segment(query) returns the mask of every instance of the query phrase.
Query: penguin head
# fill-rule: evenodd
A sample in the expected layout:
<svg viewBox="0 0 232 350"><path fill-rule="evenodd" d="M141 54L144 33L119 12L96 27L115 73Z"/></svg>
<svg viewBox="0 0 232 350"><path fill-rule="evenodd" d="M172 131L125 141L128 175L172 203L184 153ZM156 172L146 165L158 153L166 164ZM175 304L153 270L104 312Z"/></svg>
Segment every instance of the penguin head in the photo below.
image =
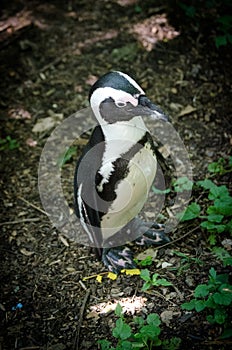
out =
<svg viewBox="0 0 232 350"><path fill-rule="evenodd" d="M135 117L144 117L149 116L154 119L166 121L168 120L167 116L154 104L147 98L145 93L141 87L130 77L126 74L118 71L113 71L104 75L96 81L90 90L89 99L91 107L97 119L100 124L109 124L121 121L129 121Z"/></svg>

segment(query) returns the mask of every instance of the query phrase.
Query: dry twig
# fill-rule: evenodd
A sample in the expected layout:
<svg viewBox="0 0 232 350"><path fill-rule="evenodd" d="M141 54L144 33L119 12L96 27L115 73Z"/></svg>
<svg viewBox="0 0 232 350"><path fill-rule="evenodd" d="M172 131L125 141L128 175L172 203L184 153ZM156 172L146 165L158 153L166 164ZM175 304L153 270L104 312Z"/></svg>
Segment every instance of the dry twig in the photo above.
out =
<svg viewBox="0 0 232 350"><path fill-rule="evenodd" d="M89 288L86 292L81 308L79 314L79 321L77 327L75 339L74 346L74 350L78 350L79 349L80 335L80 331L82 322L85 309L86 305L87 302L90 295L91 290Z"/></svg>

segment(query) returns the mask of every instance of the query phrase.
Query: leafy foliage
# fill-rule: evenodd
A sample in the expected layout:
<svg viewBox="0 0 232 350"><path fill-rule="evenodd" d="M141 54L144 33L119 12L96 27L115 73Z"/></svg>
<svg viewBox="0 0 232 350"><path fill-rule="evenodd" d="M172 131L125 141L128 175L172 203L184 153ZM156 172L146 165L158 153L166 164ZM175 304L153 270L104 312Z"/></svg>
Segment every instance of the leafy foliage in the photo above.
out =
<svg viewBox="0 0 232 350"><path fill-rule="evenodd" d="M135 261L137 265L139 265L143 267L152 265L153 261L152 257L151 256L147 256L146 258L140 261L138 259L134 259L134 261Z"/></svg>
<svg viewBox="0 0 232 350"><path fill-rule="evenodd" d="M0 151L5 150L13 150L19 148L19 144L17 140L10 138L12 137L8 135L5 139L1 139L0 137Z"/></svg>
<svg viewBox="0 0 232 350"><path fill-rule="evenodd" d="M143 269L145 270L141 270L140 276L145 282L143 285L141 290L144 291L145 291L154 286L158 287L159 286L171 286L172 284L172 283L163 278L158 278L159 274L158 273L154 273L151 277L150 271L147 269Z"/></svg>
<svg viewBox="0 0 232 350"><path fill-rule="evenodd" d="M189 205L184 213L179 214L182 222L198 218L203 220L200 224L201 227L207 230L210 234L208 238L210 243L215 246L217 239L216 235L225 232L232 233L232 198L230 195L228 188L224 185L219 186L215 184L212 180L206 179L197 182L196 185L199 188L203 188L208 194L208 200L210 201L210 205L204 211L198 203L194 202ZM215 173L220 174L224 174L230 171L232 162L231 158L230 156L228 164L220 159L216 162L210 164L209 169Z"/></svg>
<svg viewBox="0 0 232 350"><path fill-rule="evenodd" d="M232 16L227 14L231 12L231 1L213 0L209 0L204 2L199 0L198 1L185 0L181 1L177 1L178 5L183 12L186 18L191 21L192 25L204 34L206 33L205 26L205 22L214 29L213 37L216 48L230 44L232 44Z"/></svg>
<svg viewBox="0 0 232 350"><path fill-rule="evenodd" d="M186 310L193 310L195 309L198 313L206 309L209 310L207 317L208 322L213 323L224 324L228 321L231 310L232 304L232 285L229 284L228 278L228 274L223 274L217 275L217 274L214 268L211 268L209 272L209 279L207 284L199 284L196 288L194 292L194 298L189 302L182 304L182 308Z"/></svg>
<svg viewBox="0 0 232 350"><path fill-rule="evenodd" d="M215 175L218 174L222 175L224 174L232 171L232 156L230 156L229 159L228 164L225 159L221 157L221 158L218 159L218 161L210 163L208 166L208 171L213 174Z"/></svg>
<svg viewBox="0 0 232 350"><path fill-rule="evenodd" d="M72 160L72 157L76 155L77 150L75 146L71 146L68 150L63 153L65 154L61 154L59 158L58 159L58 164L57 164L61 169L71 158Z"/></svg>
<svg viewBox="0 0 232 350"><path fill-rule="evenodd" d="M126 322L121 305L119 303L115 310L115 314L119 317L116 322L116 324L112 332L113 336L117 339L117 343L116 348L112 346L111 342L105 339L98 341L98 343L101 347L101 350L119 350L142 349L152 349L157 346L161 346L162 342L159 338L161 331L160 326L161 322L159 317L156 313L152 313L148 315L145 319L139 316L132 318L131 326ZM164 342L164 349L169 350L173 350L178 349L181 341L179 338L172 338ZM134 332L132 329L132 325L135 330Z"/></svg>
<svg viewBox="0 0 232 350"><path fill-rule="evenodd" d="M232 256L229 254L230 253L223 248L221 247L214 247L212 250L217 257L221 260L222 260L223 264L223 266L232 266Z"/></svg>

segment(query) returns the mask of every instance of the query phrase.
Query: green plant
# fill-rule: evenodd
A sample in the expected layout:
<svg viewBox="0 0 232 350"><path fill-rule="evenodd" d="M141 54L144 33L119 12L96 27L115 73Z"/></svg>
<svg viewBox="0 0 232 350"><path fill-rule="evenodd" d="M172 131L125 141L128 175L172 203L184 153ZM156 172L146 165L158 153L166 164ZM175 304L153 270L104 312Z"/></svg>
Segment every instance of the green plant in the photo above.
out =
<svg viewBox="0 0 232 350"><path fill-rule="evenodd" d="M154 186L152 186L152 189L154 193L159 194L167 194L171 192L174 193L182 192L187 191L191 191L193 186L193 182L192 181L187 178L189 177L183 176L185 177L181 177L173 181L172 184L171 188L169 188L162 190L159 189Z"/></svg>
<svg viewBox="0 0 232 350"><path fill-rule="evenodd" d="M57 163L57 165L61 168L74 156L76 155L77 151L77 150L75 146L72 146L68 148L69 149L64 152L64 153L59 156Z"/></svg>
<svg viewBox="0 0 232 350"><path fill-rule="evenodd" d="M201 215L202 209L200 205L194 202L190 204L187 208L185 212L180 214L181 219L182 223L184 221L191 220L196 218L205 219L201 222L200 226L205 229L210 233L209 238L209 242L213 245L215 244L217 239L216 234L218 233L227 232L232 233L232 197L230 196L228 188L224 185L218 187L215 183L208 179L196 182L197 186L202 188L208 192L208 199L211 204L206 209L204 215Z"/></svg>
<svg viewBox="0 0 232 350"><path fill-rule="evenodd" d="M135 259L134 260L137 265L138 265L143 267L152 265L153 261L151 256L147 256L146 258L140 261L141 260Z"/></svg>
<svg viewBox="0 0 232 350"><path fill-rule="evenodd" d="M181 339L178 337L173 337L173 338L166 340L162 341L162 350L176 350L180 348L181 343Z"/></svg>
<svg viewBox="0 0 232 350"><path fill-rule="evenodd" d="M224 46L228 44L232 44L232 33L231 35L232 29L232 16L230 15L223 15L217 19L218 28L218 32L221 34L217 34L214 39L216 47L219 48L220 46Z"/></svg>
<svg viewBox="0 0 232 350"><path fill-rule="evenodd" d="M225 173L232 172L232 156L230 156L228 160L228 161L224 158L220 158L215 162L210 163L208 166L208 171L214 175L220 174L218 175L224 175Z"/></svg>
<svg viewBox="0 0 232 350"><path fill-rule="evenodd" d="M213 252L217 257L219 259L222 261L224 267L227 266L232 266L232 257L229 253L228 251L221 247L213 247L212 252L213 250Z"/></svg>
<svg viewBox="0 0 232 350"><path fill-rule="evenodd" d="M159 274L158 273L154 273L151 277L150 271L147 269L143 269L145 270L141 270L140 276L145 282L143 285L141 290L144 291L145 291L154 286L158 287L159 286L171 286L172 284L172 283L163 278L158 278Z"/></svg>
<svg viewBox="0 0 232 350"><path fill-rule="evenodd" d="M231 12L231 1L212 0L204 1L195 1L185 0L183 1L178 1L177 3L192 26L200 32L207 33L207 30L205 30L205 23L209 23L208 24L209 29L214 28L212 35L216 48L230 44L232 44L232 16L227 14Z"/></svg>
<svg viewBox="0 0 232 350"><path fill-rule="evenodd" d="M162 342L159 338L161 331L160 326L159 328L161 322L159 317L156 313L152 313L148 315L145 319L141 317L134 317L131 323L132 327L126 322L121 305L119 304L115 308L115 313L118 317L116 324L112 332L113 337L117 339L117 343L116 347L113 347L111 342L105 339L97 341L101 348L101 350L124 350L141 349L145 349L150 350L157 346L161 346ZM178 338L171 338L170 340L164 341L164 349L169 350L173 350L178 349L181 340Z"/></svg>
<svg viewBox="0 0 232 350"><path fill-rule="evenodd" d="M181 252L177 251L173 251L174 254L180 257L181 257L181 263L179 268L178 269L178 275L180 275L184 269L185 270L186 270L190 268L191 264L197 264L202 266L203 265L203 261L198 258L195 258L187 255Z"/></svg>
<svg viewBox="0 0 232 350"><path fill-rule="evenodd" d="M229 278L228 274L222 274L218 275L213 267L209 271L209 278L207 284L199 284L196 288L194 292L194 298L189 302L182 304L182 308L186 310L193 310L195 309L198 313L206 309L207 309L208 313L207 317L208 322L213 323L223 324L227 326L227 322L231 311L232 303L232 285L229 284L228 279ZM231 330L231 337L232 335L232 328ZM228 328L227 331L228 334Z"/></svg>
<svg viewBox="0 0 232 350"><path fill-rule="evenodd" d="M19 148L19 142L18 144L17 140L11 138L11 136L6 136L6 138L4 139L0 139L0 151L10 149L8 150L12 150L18 148Z"/></svg>

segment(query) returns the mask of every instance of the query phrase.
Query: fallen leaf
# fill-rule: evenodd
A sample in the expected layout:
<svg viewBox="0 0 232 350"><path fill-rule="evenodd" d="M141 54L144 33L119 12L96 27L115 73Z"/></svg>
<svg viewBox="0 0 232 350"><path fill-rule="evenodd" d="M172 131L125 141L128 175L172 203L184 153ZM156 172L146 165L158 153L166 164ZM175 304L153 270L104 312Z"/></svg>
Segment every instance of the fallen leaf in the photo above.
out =
<svg viewBox="0 0 232 350"><path fill-rule="evenodd" d="M160 315L160 317L163 323L164 323L168 326L169 326L171 319L172 321L173 315L173 311L169 310L167 310L163 311Z"/></svg>
<svg viewBox="0 0 232 350"><path fill-rule="evenodd" d="M51 129L57 125L62 121L63 117L64 116L59 114L55 114L52 116L48 117L38 120L38 121L34 126L32 130L32 132L37 133L39 133L50 130Z"/></svg>
<svg viewBox="0 0 232 350"><path fill-rule="evenodd" d="M180 117L190 114L198 109L196 109L196 108L190 105L187 105L178 115L178 117Z"/></svg>
<svg viewBox="0 0 232 350"><path fill-rule="evenodd" d="M157 254L158 254L158 250L155 250L151 248L149 248L144 251L140 253L136 256L136 259L140 260L144 260L145 259L149 256L153 258L153 259L156 258Z"/></svg>
<svg viewBox="0 0 232 350"><path fill-rule="evenodd" d="M90 311L86 316L87 319L90 319L95 318L93 319L98 320L100 316L99 315L96 311Z"/></svg>

